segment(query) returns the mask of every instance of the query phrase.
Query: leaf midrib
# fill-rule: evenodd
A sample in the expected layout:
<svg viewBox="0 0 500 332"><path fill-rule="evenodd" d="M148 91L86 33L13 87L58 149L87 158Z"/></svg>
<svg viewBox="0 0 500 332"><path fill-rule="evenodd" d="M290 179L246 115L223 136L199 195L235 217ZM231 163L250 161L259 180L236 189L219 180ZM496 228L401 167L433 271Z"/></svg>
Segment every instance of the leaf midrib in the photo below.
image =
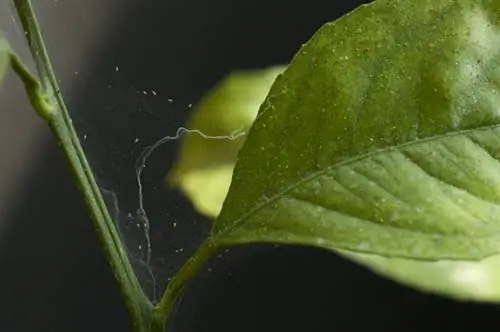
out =
<svg viewBox="0 0 500 332"><path fill-rule="evenodd" d="M477 132L493 130L500 128L500 123L495 123L497 124L462 130L454 132L449 132L424 138L421 138L396 145L377 149L366 153L362 153L355 157L352 157L329 166L321 170L316 171L293 184L279 191L274 195L270 197L263 203L257 204L246 213L232 223L225 229L215 234L212 234L212 238L216 241L234 230L243 223L250 217L257 213L261 210L280 199L288 193L302 185L311 181L337 167L347 166L372 157L376 155L395 150L399 150L419 144L423 144L446 138L459 136Z"/></svg>

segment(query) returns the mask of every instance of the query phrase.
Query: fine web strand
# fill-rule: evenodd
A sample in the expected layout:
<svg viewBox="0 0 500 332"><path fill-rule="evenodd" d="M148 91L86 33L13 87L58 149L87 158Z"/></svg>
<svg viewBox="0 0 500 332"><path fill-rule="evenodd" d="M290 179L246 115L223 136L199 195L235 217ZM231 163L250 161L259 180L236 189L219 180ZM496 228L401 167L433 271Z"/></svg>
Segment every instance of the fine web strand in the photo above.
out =
<svg viewBox="0 0 500 332"><path fill-rule="evenodd" d="M126 248L128 254L146 268L147 272L150 276L153 283L153 300L156 301L156 282L151 263L152 250L151 245L151 241L150 220L144 206L144 199L142 177L142 173L150 156L157 148L170 141L179 139L183 134L196 134L206 139L223 140L235 140L245 135L241 128L228 135L209 135L197 129L189 129L184 127L180 127L174 136L167 136L162 138L150 146L144 149L138 158L135 163L135 175L138 193L138 207L135 214L131 213L123 214L119 207L118 194L112 191L102 188L101 189L105 195L110 197L114 215L115 222L123 242L125 240L125 234L121 234L119 228L123 226L128 222L142 227L143 235L143 243L133 250ZM108 51L105 43L99 34L93 34L93 38L97 46L103 54L104 60L108 62L115 68L114 73L120 80L126 89L130 90L139 104L140 109L157 118L162 122L165 122L164 118L152 112L146 100L142 99L146 95L157 96L157 91L149 89L140 89L133 84ZM80 4L78 0L71 0L78 10L79 16L84 23L90 23L90 20L84 7ZM168 98L169 103L173 103L173 99ZM191 108L192 104L188 104L187 107ZM111 109L117 105L108 107Z"/></svg>
<svg viewBox="0 0 500 332"><path fill-rule="evenodd" d="M113 215L112 217L115 222L116 228L122 239L122 244L125 248L128 253L131 254L135 261L141 265L146 268L147 273L151 279L152 284L152 288L150 289L152 292L153 301L156 301L156 279L151 265L145 262L141 256L133 254L133 251L130 251L127 244L124 242L125 238L120 229L120 225L123 223L122 220L124 218L128 219L135 224L138 224L136 220L132 220L132 216L129 214L126 216L123 215L118 202L118 195L114 191L100 187L100 189L105 196L109 197L110 200L113 207ZM139 249L142 249L140 245L139 244Z"/></svg>
<svg viewBox="0 0 500 332"><path fill-rule="evenodd" d="M183 134L196 134L206 139L219 140L235 140L245 135L245 133L239 129L228 135L208 135L196 129L188 129L184 127L180 127L177 131L175 136L166 136L144 150L137 160L135 165L136 179L138 190L138 207L136 213L136 218L142 223L146 242L146 265L150 267L152 248L151 249L150 230L150 222L144 206L144 200L142 180L141 178L142 172L146 166L147 160L154 151L162 145L170 141L179 139Z"/></svg>

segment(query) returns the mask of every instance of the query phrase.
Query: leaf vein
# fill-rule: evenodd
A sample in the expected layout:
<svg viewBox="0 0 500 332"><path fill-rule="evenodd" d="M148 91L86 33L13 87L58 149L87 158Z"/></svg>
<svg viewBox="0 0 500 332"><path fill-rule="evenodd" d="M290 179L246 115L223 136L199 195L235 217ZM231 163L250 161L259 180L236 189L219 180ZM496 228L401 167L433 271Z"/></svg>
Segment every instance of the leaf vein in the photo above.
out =
<svg viewBox="0 0 500 332"><path fill-rule="evenodd" d="M222 237L227 233L237 228L239 225L250 217L296 188L301 185L310 181L328 172L335 167L346 166L362 160L370 158L374 156L388 151L399 150L399 151L404 148L435 141L441 139L471 134L472 133L483 131L495 130L500 128L500 123L497 124L468 129L440 134L424 138L422 138L406 142L398 145L381 148L352 157L329 166L322 170L317 171L284 188L271 197L264 203L257 204L246 213L236 220L228 227L218 232L216 236L218 237Z"/></svg>
<svg viewBox="0 0 500 332"><path fill-rule="evenodd" d="M430 231L425 231L421 229L412 229L405 227L393 224L388 224L379 222L365 218L360 217L344 211L339 210L335 207L330 207L324 204L314 202L303 197L299 197L288 194L281 197L283 198L292 199L300 202L305 203L321 208L330 212L335 212L341 214L346 217L353 218L360 221L376 225L378 227L382 227L392 229L398 231L402 230L406 232L416 233L420 234L429 235L437 235L442 237L446 237L446 235L442 233ZM454 234L453 237L462 237Z"/></svg>

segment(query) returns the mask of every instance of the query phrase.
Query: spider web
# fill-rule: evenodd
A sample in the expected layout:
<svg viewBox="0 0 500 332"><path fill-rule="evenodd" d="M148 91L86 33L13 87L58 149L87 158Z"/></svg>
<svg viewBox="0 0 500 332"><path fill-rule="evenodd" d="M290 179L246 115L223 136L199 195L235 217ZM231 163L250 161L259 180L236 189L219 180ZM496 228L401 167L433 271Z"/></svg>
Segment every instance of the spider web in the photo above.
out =
<svg viewBox="0 0 500 332"><path fill-rule="evenodd" d="M186 199L165 186L165 176L176 158L177 140L184 135L199 135L207 139L234 140L245 134L239 131L227 136L209 136L194 128L183 127L193 104L198 96L172 96L161 82L166 78L156 79L160 83L148 84L146 79L137 79L137 73L147 69L141 69L143 63L135 63L124 55L128 51L136 52L140 46L126 44L123 37L119 42L112 43L121 21L127 14L126 8L131 7L140 0L85 1L73 0L54 0L51 5L35 3L48 49L74 124L109 210L143 289L153 303L158 301L169 279L208 234L210 223L195 213ZM148 72L150 76L163 76L159 73ZM66 29L63 35L60 29Z"/></svg>

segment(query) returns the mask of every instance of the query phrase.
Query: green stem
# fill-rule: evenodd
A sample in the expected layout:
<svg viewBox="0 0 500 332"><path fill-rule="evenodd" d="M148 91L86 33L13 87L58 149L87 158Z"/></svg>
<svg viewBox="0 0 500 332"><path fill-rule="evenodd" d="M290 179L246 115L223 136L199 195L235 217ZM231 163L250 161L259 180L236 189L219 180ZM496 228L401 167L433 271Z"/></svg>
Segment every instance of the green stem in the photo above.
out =
<svg viewBox="0 0 500 332"><path fill-rule="evenodd" d="M219 249L210 237L203 242L203 243L196 252L175 275L169 283L165 292L160 302L156 308L156 313L159 318L165 321L170 317L175 306L177 300L180 296L185 288L188 282L194 278L212 255Z"/></svg>
<svg viewBox="0 0 500 332"><path fill-rule="evenodd" d="M64 151L80 189L83 193L114 274L122 291L136 331L141 332L159 332L164 330L164 324L162 320L158 320L152 305L144 293L136 277L113 221L110 216L105 203L87 160L69 115L48 56L32 5L30 0L13 0L26 35L32 55L35 61L40 78L40 82L25 68L16 56L11 56L11 66L24 83L29 98L37 113L47 121L53 133Z"/></svg>
<svg viewBox="0 0 500 332"><path fill-rule="evenodd" d="M11 55L11 67L22 80L31 103L38 114L47 121L65 153L92 215L103 246L106 252L113 271L123 293L134 324L135 330L139 332L159 332L165 329L166 321L173 311L176 302L188 282L195 276L208 260L217 251L217 247L209 237L172 279L169 284L158 306L153 307L145 295L133 271L118 233L108 211L70 118L48 56L34 12L32 5L30 0L13 0L22 24L41 79L37 80L14 54Z"/></svg>

